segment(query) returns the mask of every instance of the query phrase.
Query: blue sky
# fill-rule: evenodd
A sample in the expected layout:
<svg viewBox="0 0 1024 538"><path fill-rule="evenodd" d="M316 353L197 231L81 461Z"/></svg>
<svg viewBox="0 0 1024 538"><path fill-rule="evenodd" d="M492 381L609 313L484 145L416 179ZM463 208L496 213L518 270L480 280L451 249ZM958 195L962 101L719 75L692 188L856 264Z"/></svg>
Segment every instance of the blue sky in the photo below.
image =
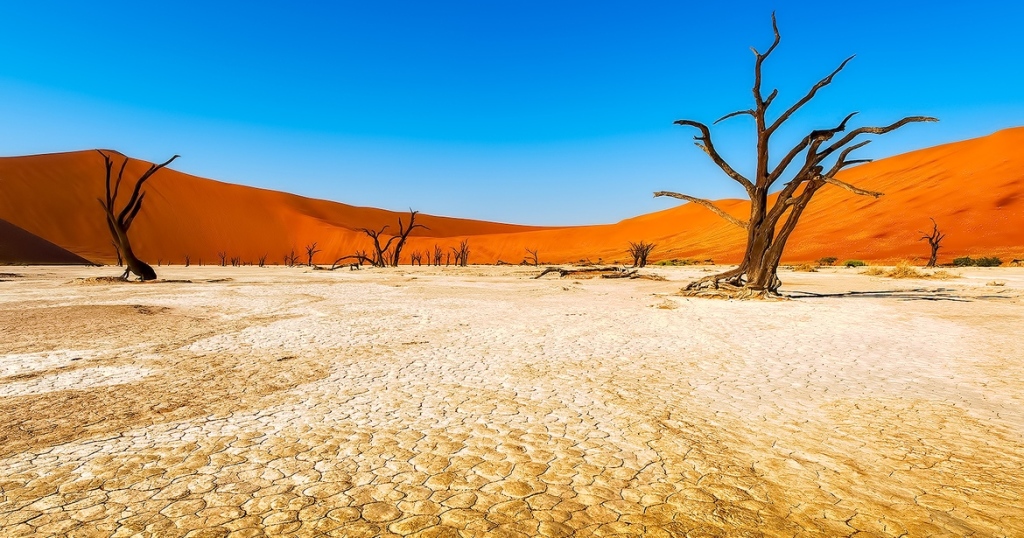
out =
<svg viewBox="0 0 1024 538"><path fill-rule="evenodd" d="M779 110L851 54L858 55L830 88L778 135L777 152L810 129L831 126L853 109L862 123L883 124L909 114L935 115L941 123L914 125L877 140L861 155L878 157L1024 125L1024 2L904 2L867 0L855 3L747 2L694 3L554 2L107 2L102 4L40 1L4 4L0 18L0 154L13 155L108 147L151 161L181 153L176 169L201 176L355 204L481 219L534 224L578 224L610 222L671 206L674 201L650 198L653 190L676 190L714 198L740 194L691 142L691 133L671 122L684 117L710 122L727 112L751 106L752 45L765 49L771 41L770 12L776 9L784 42L766 65L766 86L780 88ZM717 126L717 143L738 169L751 168L752 122L740 117Z"/></svg>

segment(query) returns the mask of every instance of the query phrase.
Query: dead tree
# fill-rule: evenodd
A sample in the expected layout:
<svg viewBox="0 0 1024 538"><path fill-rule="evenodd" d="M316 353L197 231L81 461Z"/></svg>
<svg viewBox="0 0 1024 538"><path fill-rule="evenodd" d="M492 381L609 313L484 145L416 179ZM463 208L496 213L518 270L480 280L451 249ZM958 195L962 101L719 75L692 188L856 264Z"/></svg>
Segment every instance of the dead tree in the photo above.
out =
<svg viewBox="0 0 1024 538"><path fill-rule="evenodd" d="M388 267L390 260L390 247L393 241L398 238L392 235L382 247L380 241L381 237L389 226L386 225L378 231L366 228L359 229L373 240L374 251L369 259L371 266L378 267Z"/></svg>
<svg viewBox="0 0 1024 538"><path fill-rule="evenodd" d="M946 235L939 231L937 224L934 218L930 218L933 224L933 229L930 234L923 231L919 231L922 235L919 240L920 241L927 240L931 249L929 260L926 266L929 267L935 267L937 263L937 255L940 248L940 244Z"/></svg>
<svg viewBox="0 0 1024 538"><path fill-rule="evenodd" d="M777 274L778 266L786 244L805 209L815 194L826 185L839 187L859 195L878 197L884 193L862 189L835 178L840 171L850 166L870 161L866 159L848 159L851 153L867 144L871 140L856 141L862 135L883 135L913 122L934 122L935 118L923 116L910 116L883 127L858 127L832 141L837 135L846 131L847 123L856 113L849 114L834 128L813 130L798 142L773 165L769 164L769 148L772 137L795 113L816 96L817 92L829 84L853 57L849 57L828 75L819 81L800 99L773 120L768 118L768 109L779 93L774 89L766 98L762 92L762 65L779 44L780 35L773 13L772 18L774 41L763 54L754 49L755 56L753 94L755 107L726 114L714 123L742 115L751 116L755 122L757 138L755 175L750 179L732 167L722 156L713 143L709 127L704 123L687 119L676 120L675 124L695 128L699 133L695 136L696 144L724 173L743 187L750 202L749 219L742 220L727 213L708 200L668 191L655 192L654 197L667 196L684 200L706 208L747 233L746 245L743 259L737 268L692 282L683 290L686 294L754 298L777 297L781 283ZM779 186L773 205L769 205L769 194ZM795 170L787 175L792 164Z"/></svg>
<svg viewBox="0 0 1024 538"><path fill-rule="evenodd" d="M423 255L421 252L415 251L410 254L410 266L415 265L422 266Z"/></svg>
<svg viewBox="0 0 1024 538"><path fill-rule="evenodd" d="M226 267L226 252L222 251L218 251L217 255L220 260L220 266L224 267L225 265Z"/></svg>
<svg viewBox="0 0 1024 538"><path fill-rule="evenodd" d="M120 250L116 241L112 240L111 243L115 249L117 264L118 268L123 266L123 259Z"/></svg>
<svg viewBox="0 0 1024 538"><path fill-rule="evenodd" d="M298 256L293 247L290 252L284 255L284 262L286 266L290 267L294 267L298 262Z"/></svg>
<svg viewBox="0 0 1024 538"><path fill-rule="evenodd" d="M441 264L444 251L442 249L439 245L435 244L433 251L433 265L440 266Z"/></svg>
<svg viewBox="0 0 1024 538"><path fill-rule="evenodd" d="M532 266L539 266L539 258L538 254L539 248L532 249L526 248L525 250L529 255L524 261L532 262Z"/></svg>
<svg viewBox="0 0 1024 538"><path fill-rule="evenodd" d="M128 230L141 209L145 194L142 190L145 183L158 171L168 165L180 156L175 155L161 164L153 164L137 180L127 203L121 211L116 210L117 197L129 159L125 156L118 172L116 182L111 186L113 161L107 153L97 150L104 160L105 172L105 199L98 199L104 210L109 230L120 254L127 266L122 278L127 279L130 273L135 273L143 281L156 279L156 274L152 267L139 259L134 253L128 237Z"/></svg>
<svg viewBox="0 0 1024 538"><path fill-rule="evenodd" d="M185 267L189 267L190 265L190 257L189 255L185 255L184 258L184 265Z"/></svg>
<svg viewBox="0 0 1024 538"><path fill-rule="evenodd" d="M232 267L238 267L242 265L240 257L236 256L237 257L232 257L230 258L230 262Z"/></svg>
<svg viewBox="0 0 1024 538"><path fill-rule="evenodd" d="M268 256L267 252L263 255L258 257L258 267L265 267L266 260Z"/></svg>
<svg viewBox="0 0 1024 538"><path fill-rule="evenodd" d="M403 226L402 218L398 219L399 229L398 242L395 244L393 252L391 256L391 266L398 267L400 255L409 235L413 229L417 228L430 229L422 224L415 224L415 218L419 211L413 211L410 207L409 224L407 228Z"/></svg>
<svg viewBox="0 0 1024 538"><path fill-rule="evenodd" d="M643 240L638 242L629 242L628 253L633 257L633 263L632 267L637 267L641 268L646 267L648 257L650 253L656 245L652 243L647 243Z"/></svg>
<svg viewBox="0 0 1024 538"><path fill-rule="evenodd" d="M454 261L455 265L465 267L468 263L468 256L470 251L468 245L468 239L460 242L459 248L451 247L452 253L454 256Z"/></svg>
<svg viewBox="0 0 1024 538"><path fill-rule="evenodd" d="M317 249L316 250L317 242L313 242L313 243L305 247L307 255L307 266L312 267L313 265L313 256L317 253L321 251Z"/></svg>

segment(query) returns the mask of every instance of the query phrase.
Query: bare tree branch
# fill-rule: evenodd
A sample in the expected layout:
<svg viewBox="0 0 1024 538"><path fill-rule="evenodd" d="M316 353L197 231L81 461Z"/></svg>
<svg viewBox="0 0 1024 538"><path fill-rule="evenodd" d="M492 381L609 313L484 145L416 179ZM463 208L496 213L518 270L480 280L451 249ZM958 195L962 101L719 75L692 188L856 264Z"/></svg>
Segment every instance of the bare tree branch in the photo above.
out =
<svg viewBox="0 0 1024 538"><path fill-rule="evenodd" d="M850 56L845 60L832 72L813 86L806 95L788 109L767 128L766 132L769 136L794 114L798 110L803 107L806 103L813 99L818 91L831 83L835 75L842 71L845 67L855 56Z"/></svg>
<svg viewBox="0 0 1024 538"><path fill-rule="evenodd" d="M749 115L756 118L754 110L749 109L747 110L742 110L734 112L727 114L716 120L713 124L717 124L729 118L741 115Z"/></svg>
<svg viewBox="0 0 1024 538"><path fill-rule="evenodd" d="M731 167L717 151L714 146L711 137L710 130L707 125L697 121L681 119L674 122L674 124L686 126L690 126L696 128L701 132L701 136L696 136L693 138L699 142L695 144L699 147L730 177L741 184L748 192L753 190L753 184L748 179Z"/></svg>
<svg viewBox="0 0 1024 538"><path fill-rule="evenodd" d="M694 203L702 206L710 210L729 222L741 228L747 229L748 223L733 216L716 206L709 200L698 198L683 194L667 191L659 191L654 193L654 197L672 197Z"/></svg>
<svg viewBox="0 0 1024 538"><path fill-rule="evenodd" d="M855 194L866 196L871 196L877 199L885 194L881 192L868 190L859 188L848 183L835 179L836 178L826 176L820 179L826 183L837 186Z"/></svg>
<svg viewBox="0 0 1024 538"><path fill-rule="evenodd" d="M840 148L845 146L858 136L864 134L872 134L879 135L888 133L912 122L935 122L939 121L937 118L924 116L910 116L884 127L861 127L851 131L841 139L830 146L823 152L823 156L827 156Z"/></svg>

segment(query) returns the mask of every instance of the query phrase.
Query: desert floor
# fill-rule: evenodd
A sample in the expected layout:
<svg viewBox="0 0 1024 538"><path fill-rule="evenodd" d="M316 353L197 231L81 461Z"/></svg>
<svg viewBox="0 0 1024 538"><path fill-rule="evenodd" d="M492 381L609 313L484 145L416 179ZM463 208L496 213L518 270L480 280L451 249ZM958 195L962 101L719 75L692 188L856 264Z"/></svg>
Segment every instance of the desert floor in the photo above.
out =
<svg viewBox="0 0 1024 538"><path fill-rule="evenodd" d="M415 268L321 271L281 268L161 267L158 274L171 282L119 283L89 281L88 277L118 275L118 268L0 267L0 535L277 536L467 535L834 536L1024 536L1024 268L969 269L953 280L891 280L839 268L813 273L782 273L791 301L745 302L684 298L671 295L702 268L651 268L668 280L530 279L538 271L521 267Z"/></svg>

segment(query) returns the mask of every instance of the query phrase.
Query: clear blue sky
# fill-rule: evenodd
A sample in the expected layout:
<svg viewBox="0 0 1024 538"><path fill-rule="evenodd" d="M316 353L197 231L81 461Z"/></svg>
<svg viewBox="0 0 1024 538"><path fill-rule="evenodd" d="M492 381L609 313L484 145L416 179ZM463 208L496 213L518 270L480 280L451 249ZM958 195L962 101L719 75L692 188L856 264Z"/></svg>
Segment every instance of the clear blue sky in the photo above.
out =
<svg viewBox="0 0 1024 538"><path fill-rule="evenodd" d="M749 105L753 55L748 46L767 47L771 40L769 13L776 9L784 42L766 66L766 85L780 87L779 105L787 105L850 54L858 55L820 100L796 118L777 148L810 129L832 126L849 111L860 110L860 122L885 123L913 113L938 116L942 123L914 125L878 140L862 155L880 157L1024 124L1024 2L863 1L853 2L667 2L663 3L512 1L422 2L6 2L0 26L0 154L13 155L108 147L151 161L182 154L174 167L196 175L362 205L518 223L560 224L609 222L671 206L674 201L650 198L653 190L669 189L715 198L738 193L691 143L690 132L671 123L681 117L709 121ZM750 169L752 126L746 117L719 125L718 143L739 169Z"/></svg>

